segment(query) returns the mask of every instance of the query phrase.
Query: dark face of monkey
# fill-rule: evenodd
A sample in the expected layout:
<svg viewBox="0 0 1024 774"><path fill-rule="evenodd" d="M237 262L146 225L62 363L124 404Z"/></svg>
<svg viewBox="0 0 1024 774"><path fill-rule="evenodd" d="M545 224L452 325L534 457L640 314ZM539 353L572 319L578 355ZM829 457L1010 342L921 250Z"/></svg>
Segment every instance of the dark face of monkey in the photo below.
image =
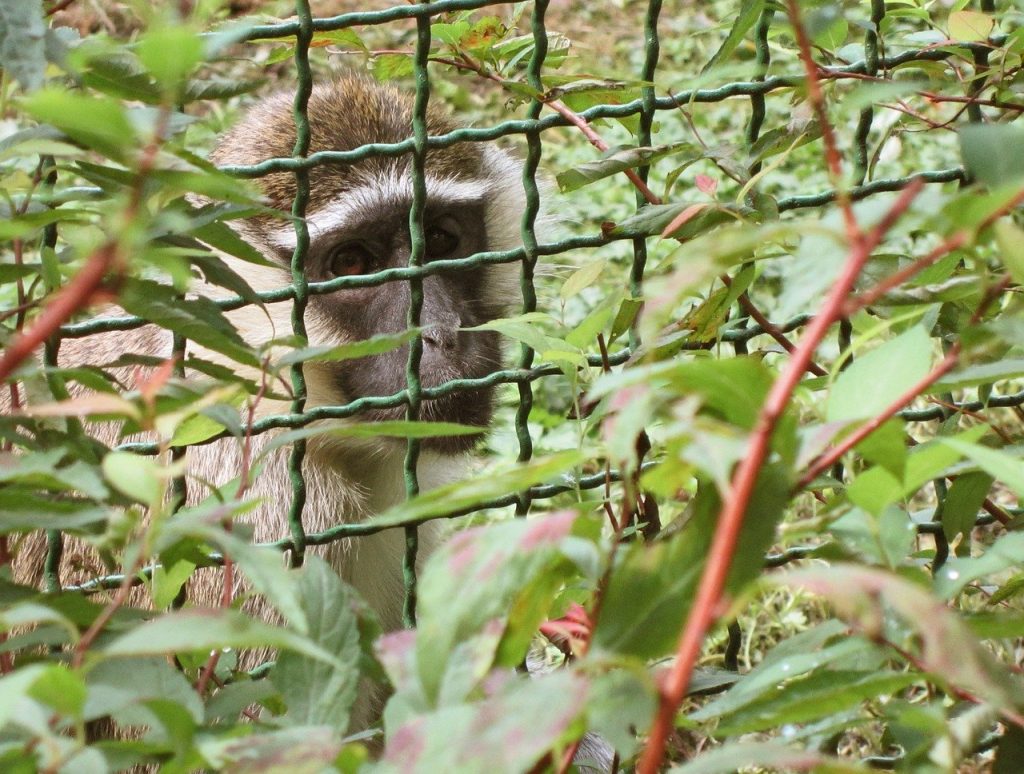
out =
<svg viewBox="0 0 1024 774"><path fill-rule="evenodd" d="M309 171L309 200L306 217L311 238L305 273L313 281L407 266L410 252L409 220L412 192L410 155L370 157L357 163L316 166ZM490 144L461 143L429 150L426 159L425 263L518 246L523 202L519 162ZM489 266L432 275L423 279L421 384L433 388L451 379L480 378L499 367L498 334L462 330L504 315L516 303L515 266ZM348 77L314 88L308 107L311 135L310 153L351 150L368 143L399 143L412 136L410 96L360 77ZM316 344L361 340L408 329L409 283L401 281L312 297L307 308L306 325ZM262 100L224 139L211 158L219 164L244 164L292 154L295 138L290 95L280 95ZM407 346L376 356L333 364L316 364L320 404L396 394L406 388ZM419 418L486 427L492 414L492 389L482 389L422 402ZM239 226L243 233L266 254L277 256L283 269L279 285L288 281L286 268L295 245L294 228L281 218L255 216ZM292 173L273 173L257 181L272 208L288 213L296 190ZM463 451L476 441L473 435L426 440L426 447L448 452ZM428 133L439 136L458 127L439 110L431 109L427 116ZM404 418L405 406L365 411L355 419L377 421Z"/></svg>
<svg viewBox="0 0 1024 774"><path fill-rule="evenodd" d="M483 377L501 365L497 333L460 330L500 317L503 310L488 303L484 285L487 280L486 268L434 274L423 279L423 304L420 317L423 346L419 374L423 387L435 387L453 379ZM411 249L407 207L397 206L390 212L378 212L371 221L355 221L317 239L309 257L309 278L322 280L407 266ZM354 341L406 330L410 296L409 283L400 281L370 287L349 289L311 299L311 307L341 335ZM482 208L479 204L428 206L424 219L425 261L462 258L487 249L488 243ZM348 399L395 394L406 387L407 345L382 354L326 366L330 379ZM486 427L492 417L492 389L481 389L422 402L420 420L457 423ZM429 439L424 444L440 451L455 452L470 448L476 436L454 436ZM360 416L371 421L403 419L404 406L364 411Z"/></svg>

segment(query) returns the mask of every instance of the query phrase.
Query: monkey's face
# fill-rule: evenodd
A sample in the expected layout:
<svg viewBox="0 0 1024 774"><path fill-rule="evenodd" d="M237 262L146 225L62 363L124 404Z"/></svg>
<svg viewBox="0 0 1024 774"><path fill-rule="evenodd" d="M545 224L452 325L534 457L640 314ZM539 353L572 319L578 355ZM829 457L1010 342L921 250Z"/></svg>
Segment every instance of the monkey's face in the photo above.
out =
<svg viewBox="0 0 1024 774"><path fill-rule="evenodd" d="M407 266L410 252L409 217L413 189L410 157L380 155L351 164L319 165L309 170L309 197L305 215L311 238L305 273L313 281ZM469 142L434 148L427 152L424 181L427 191L424 262L465 257L482 251L511 249L519 244L519 223L524 207L520 163L493 145ZM421 384L433 388L453 379L481 378L499 366L498 335L464 330L505 314L517 302L516 267L495 265L432 275L423 279ZM310 152L348 151L368 143L399 143L412 135L412 103L409 95L359 77L347 77L315 88L309 100ZM408 282L390 282L372 287L348 289L310 299L305 318L311 344L331 345L407 330L410 292ZM405 389L408 346L362 360L307 365L311 404L337 404L368 396L388 396ZM247 164L292 154L296 140L290 95L281 94L261 101L223 140L211 158L219 164ZM492 390L482 389L427 401L421 405L420 419L486 426L491 418ZM277 218L256 216L237 226L263 252L287 267L296 244L293 226ZM297 189L293 173L273 173L258 180L270 208L288 213ZM473 444L472 435L426 441L427 447L456 452ZM450 133L457 125L433 108L426 117L430 135ZM357 419L391 420L405 417L401 407L365 411ZM283 270L269 284L278 288L290 280Z"/></svg>
<svg viewBox="0 0 1024 774"><path fill-rule="evenodd" d="M419 371L422 387L437 387L452 379L481 378L500 366L498 334L464 330L500 316L505 310L492 288L494 267L482 267L434 274L423 279L423 302L420 318L423 347ZM371 216L346 218L337 225L313 232L306 271L312 281L365 274L407 266L411 250L408 203L400 202L388 208L375 207ZM311 335L326 342L362 340L384 334L397 334L407 329L411 291L405 280L368 287L348 289L312 298L306 316ZM425 262L465 257L489 249L482 201L452 201L428 204L424 218ZM396 394L407 387L408 345L385 353L338 363L319 364L322 383L328 384L332 394L349 399ZM491 422L493 391L488 388L427 400L421 404L420 419L428 421L452 422L485 427ZM474 435L426 439L425 446L444 452L463 451L474 443ZM405 406L364 411L359 417L373 421L403 419Z"/></svg>

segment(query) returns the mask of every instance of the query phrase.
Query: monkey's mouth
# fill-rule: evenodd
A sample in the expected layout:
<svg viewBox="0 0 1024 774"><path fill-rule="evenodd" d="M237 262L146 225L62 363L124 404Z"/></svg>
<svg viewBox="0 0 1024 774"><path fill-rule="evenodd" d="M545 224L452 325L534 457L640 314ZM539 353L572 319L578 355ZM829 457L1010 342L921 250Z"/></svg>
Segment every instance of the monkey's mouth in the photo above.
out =
<svg viewBox="0 0 1024 774"><path fill-rule="evenodd" d="M450 423L481 428L479 433L431 436L421 439L422 448L446 454L455 454L470 450L482 437L491 421L493 413L493 387L485 387L477 389L456 391L432 398L424 398L419 407L418 422ZM334 375L334 380L349 400L371 397L388 397L402 392L408 385L396 379L381 380L360 378L372 371L372 366L366 369L353 368L339 369ZM420 373L421 385L429 390L457 378L479 378L485 374L470 373L460 374L453 367L434 368L425 363ZM369 422L385 422L404 421L407 416L406 404L387 407L372 407L361 411L352 418L356 421ZM367 358L349 362L353 364L375 359Z"/></svg>

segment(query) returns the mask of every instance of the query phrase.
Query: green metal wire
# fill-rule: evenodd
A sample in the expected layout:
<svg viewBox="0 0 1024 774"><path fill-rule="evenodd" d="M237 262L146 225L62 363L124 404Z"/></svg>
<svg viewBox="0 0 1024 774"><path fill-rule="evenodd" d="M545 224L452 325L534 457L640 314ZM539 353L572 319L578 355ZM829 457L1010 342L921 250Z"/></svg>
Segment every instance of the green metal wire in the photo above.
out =
<svg viewBox="0 0 1024 774"><path fill-rule="evenodd" d="M871 0L871 16L870 25L865 34L864 50L865 75L876 76L879 70L879 51L881 42L880 31L886 10L884 0ZM869 105L860 111L854 138L855 146L855 167L854 178L857 184L862 184L866 178L869 166L868 141L874 118L873 106Z"/></svg>
<svg viewBox="0 0 1024 774"><path fill-rule="evenodd" d="M408 263L410 268L421 266L425 255L424 219L427 195L425 177L425 169L427 154L427 111L430 93L428 66L431 37L430 16L418 16L417 21L417 34L414 61L415 94L412 119L414 147L411 162L413 198L409 215L409 225L411 245ZM416 622L416 560L418 552L417 526L413 524L405 527L405 550L403 558L403 579L405 590L403 621L406 627L414 627ZM418 420L422 396L422 386L420 380L420 365L423 348L422 336L418 332L410 342L406 373L407 386L406 417L409 422ZM419 492L417 470L420 448L419 439L409 437L407 443L404 470L406 496L413 499ZM422 277L409 278L410 298L407 320L409 329L419 329L424 297Z"/></svg>
<svg viewBox="0 0 1024 774"><path fill-rule="evenodd" d="M295 169L296 190L292 210L296 244L291 261L291 269L294 297L292 316L293 334L301 340L306 340L305 312L309 295L305 266L310 240L305 215L309 197L309 176L307 168ZM293 154L297 158L306 157L310 146L310 130L307 109L313 85L313 78L309 63L309 48L313 34L312 17L308 0L296 0L296 14L298 21L295 58L297 74L297 83L293 109L296 137ZM302 515L306 499L306 483L301 469L306 451L306 442L298 439L292 447L289 459L289 473L292 489L292 500L287 517L292 539L291 561L293 566L301 566L304 557L305 537ZM291 367L291 379L293 394L291 409L293 414L302 414L305 406L306 385L301 363Z"/></svg>
<svg viewBox="0 0 1024 774"><path fill-rule="evenodd" d="M523 314L534 312L537 307L534 275L538 254L535 227L540 208L540 196L536 181L536 175L542 153L540 131L535 128L526 132L527 154L523 164L522 183L526 202L520 230L523 247L520 280ZM549 0L539 0L534 4L531 20L534 47L527 69L527 82L538 95L544 90L541 74L548 47L544 18ZM519 447L518 462L525 462L532 458L533 443L529 428L529 418L533 403L532 381L523 381L518 384L519 399L515 420L515 430ZM532 499L530 491L518 493L516 500L516 516L523 517L528 513ZM519 367L522 371L531 368L535 353L528 345L520 344ZM537 123L544 105L538 97L531 101L528 113L530 120Z"/></svg>
<svg viewBox="0 0 1024 774"><path fill-rule="evenodd" d="M465 127L429 137L426 118L430 91L428 68L432 20L440 14L497 5L497 0L427 0L381 11L313 18L308 0L297 0L294 21L252 27L244 38L251 41L294 38L297 81L293 110L297 138L291 155L251 165L226 167L223 171L241 178L256 178L277 172L293 173L297 183L291 214L296 236L289 285L257 294L264 303L293 300L293 334L305 339L305 310L311 296L393 282L409 282L410 302L407 319L410 328L419 328L425 278L442 273L518 261L524 313L537 310L534 271L539 258L578 249L595 250L625 239L633 243L629 290L634 297L642 296L648 234L628 231L539 242L535 229L542 204L536 177L543 150L543 132L570 124L564 116L547 112L540 98L532 100L525 119L507 120L488 127ZM351 150L310 152L310 129L307 108L313 84L308 51L316 33L384 23L416 19L415 94L410 138L396 143L376 143ZM409 217L411 248L407 267L310 283L304 271L310 240L306 219L310 170L325 165L351 164L372 157L398 158L409 157L413 196ZM513 135L526 138L522 178L525 206L520 226L522 246L512 250L483 252L466 258L425 263L424 216L426 201L425 167L431 151L467 142L487 142ZM423 387L419 373L424 342L417 334L409 345L405 388L394 395L362 398L343 405L306 408L306 388L301 365L290 367L293 400L288 413L262 418L244 430L251 434L305 427L319 420L353 417L368 409L404 406L407 419L416 420L423 401L461 392L514 383L520 395L514 424L522 462L534 455L529 425L534 381L563 372L556 365L534 365L535 351L522 345L515 366L475 379L455 379L433 388ZM709 88L687 89L658 98L654 85L660 56L658 29L662 0L649 0L644 17L644 55L640 98L621 104L600 104L580 113L584 120L639 117L638 145L651 145L655 115L688 103L716 103L735 98L748 98L752 110L745 137L750 146L759 138L766 114L766 95L802 85L803 73L769 75L769 33L775 10L770 3L759 18L753 32L757 69L753 78ZM405 525L403 576L406 592L403 615L406 626L415 625L417 525L431 518L450 518L487 508L514 506L518 516L527 514L533 501L622 481L621 473L571 476L437 516L410 519ZM301 564L306 547L377 533L382 527L349 521L340 513L335 527L307 535L301 519L307 491L302 471L306 447L302 439L293 442L288 464L293 498L288 513L289 537L267 544L290 553L293 564ZM936 184L967 180L960 167L864 183L869 165L868 141L874 116L870 108L861 111L854 135L855 181L848 194L855 200L900 189L915 178ZM864 60L828 70L837 75L876 75L912 62L941 61L952 55L950 50L916 49L885 57L879 32L885 13L883 0L871 0L871 26L864 39ZM65 325L45 349L46 374L56 398L66 394L57 364L58 339L136 328L147 323L143 318L127 315ZM531 24L534 48L527 67L527 83L538 94L544 93L542 74L548 46L545 18L548 0L534 3ZM782 198L776 202L779 212L822 207L836 199L835 190ZM719 340L741 347L765 331L744 318L722 331ZM417 472L419 440L409 439L403 466L406 495L413 498L419 491ZM1024 405L1023 391L959 404L961 411ZM59 590L60 532L52 532L45 570L48 589ZM948 416L949 408L937 406L899 412L906 421L930 421ZM628 346L609 355L608 363L619 366L635 354L640 343L633 333ZM123 576L110 575L73 588L86 591L115 587ZM979 69L987 66L987 42L957 45L970 51ZM141 454L156 454L159 448L153 443L124 443L117 448ZM238 309L249 302L239 296L216 300L221 310ZM805 325L811 317L803 315L776 325L785 333ZM72 195L85 200L103 192L78 186ZM184 356L186 340L175 334L173 351ZM174 484L175 499L185 500L184 479ZM605 361L597 355L587 358L590 368L600 368ZM183 357L175 366L179 376L192 364ZM58 196L41 192L51 207L61 203ZM704 348L704 343L685 343L683 349ZM979 93L984 81L976 80L970 93ZM637 173L646 181L650 170L643 166ZM228 431L201 442L210 443L226 436ZM171 454L178 459L186 450L178 447ZM990 11L992 2L982 0L981 9ZM756 175L761 164L754 162L749 172ZM994 36L990 43L1001 44L1006 37Z"/></svg>

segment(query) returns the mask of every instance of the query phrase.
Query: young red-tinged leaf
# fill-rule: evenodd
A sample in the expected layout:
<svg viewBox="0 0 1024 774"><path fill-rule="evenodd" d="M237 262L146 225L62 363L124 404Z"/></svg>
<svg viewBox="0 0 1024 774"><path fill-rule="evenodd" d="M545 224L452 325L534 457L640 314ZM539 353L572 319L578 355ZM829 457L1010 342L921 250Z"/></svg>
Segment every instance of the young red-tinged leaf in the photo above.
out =
<svg viewBox="0 0 1024 774"><path fill-rule="evenodd" d="M198 747L209 764L219 771L246 772L253 774L315 774L332 770L332 764L342 750L342 732L328 726L301 726L275 731L263 731L238 737L230 735L223 737L207 736L199 740Z"/></svg>
<svg viewBox="0 0 1024 774"><path fill-rule="evenodd" d="M718 185L718 181L710 176L702 174L698 174L695 178L695 185L701 192L709 196L714 197L717 191Z"/></svg>
<svg viewBox="0 0 1024 774"><path fill-rule="evenodd" d="M571 741L577 720L585 710L588 693L588 683L580 673L563 670L539 679L509 675L501 688L482 701L445 706L416 718L398 728L391 730L382 760L376 770L385 773L396 772L529 771L547 753L559 744Z"/></svg>
<svg viewBox="0 0 1024 774"><path fill-rule="evenodd" d="M506 637L512 638L511 650L518 646L523 650L552 603L555 592L564 580L569 564L559 547L569 538L576 512L561 512L532 519L506 522L458 533L429 560L420 583L417 646L417 669L427 697L436 701L449 662L456 647L498 617L507 621Z"/></svg>

